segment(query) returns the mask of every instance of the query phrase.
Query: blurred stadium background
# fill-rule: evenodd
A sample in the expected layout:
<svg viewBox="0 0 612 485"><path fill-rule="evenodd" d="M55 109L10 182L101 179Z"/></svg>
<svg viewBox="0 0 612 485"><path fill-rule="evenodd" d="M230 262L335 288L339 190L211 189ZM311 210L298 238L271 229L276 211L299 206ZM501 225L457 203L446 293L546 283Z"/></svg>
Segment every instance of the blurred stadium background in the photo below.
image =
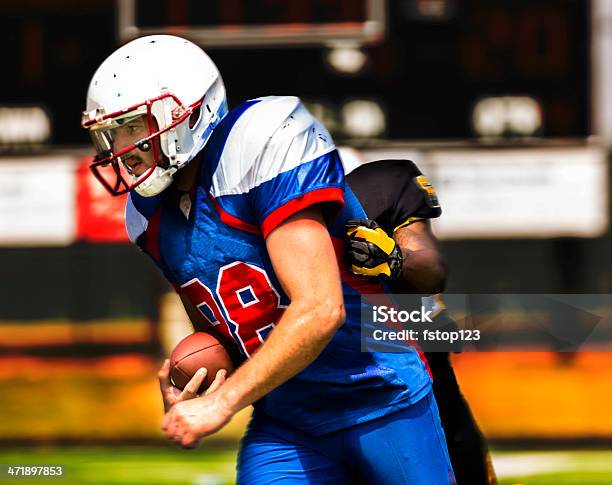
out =
<svg viewBox="0 0 612 485"><path fill-rule="evenodd" d="M409 158L416 162L436 186L445 214L435 225L451 270L450 293L612 294L612 235L610 231L609 166L612 137L612 2L605 0L212 0L1 0L0 14L4 63L0 101L0 463L62 463L67 465L67 483L232 483L236 444L249 414L245 412L197 451L185 452L166 445L158 428L162 412L155 375L164 355L189 329L177 301L151 264L125 241L121 198L111 199L90 176L88 137L79 124L88 82L98 64L123 41L152 32L170 32L192 38L206 48L223 73L231 106L249 98L273 94L298 94L333 133L348 167L379 158ZM612 321L602 319L597 339L571 353L554 353L554 346L544 344L530 351L466 352L452 356L460 384L493 448L493 457L501 484L612 484ZM187 73L189 66L167 66Z"/></svg>

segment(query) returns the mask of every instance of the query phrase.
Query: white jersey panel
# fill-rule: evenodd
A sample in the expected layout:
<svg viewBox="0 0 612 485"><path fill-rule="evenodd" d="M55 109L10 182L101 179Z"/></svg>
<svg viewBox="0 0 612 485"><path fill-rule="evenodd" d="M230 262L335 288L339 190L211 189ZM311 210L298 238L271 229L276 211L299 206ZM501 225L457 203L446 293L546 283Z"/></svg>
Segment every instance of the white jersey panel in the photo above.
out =
<svg viewBox="0 0 612 485"><path fill-rule="evenodd" d="M134 243L135 243L139 236L143 234L146 230L148 225L147 219L137 210L132 201L131 194L130 194L127 199L125 211L125 224L129 239Z"/></svg>
<svg viewBox="0 0 612 485"><path fill-rule="evenodd" d="M324 127L310 114L297 97L281 96L264 97L240 117L230 132L212 181L212 195L216 197L244 193L284 172L291 170L302 164L315 159L335 149L332 138Z"/></svg>

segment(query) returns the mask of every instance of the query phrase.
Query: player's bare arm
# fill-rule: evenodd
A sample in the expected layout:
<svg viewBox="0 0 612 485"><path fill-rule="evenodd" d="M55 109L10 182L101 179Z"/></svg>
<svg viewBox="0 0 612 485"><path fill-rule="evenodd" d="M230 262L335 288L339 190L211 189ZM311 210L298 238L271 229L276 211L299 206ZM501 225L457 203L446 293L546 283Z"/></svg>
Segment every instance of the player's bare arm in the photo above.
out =
<svg viewBox="0 0 612 485"><path fill-rule="evenodd" d="M203 397L179 403L172 408L163 421L162 427L168 436L186 447L194 446L203 437L216 431L226 424L235 413L254 402L302 370L318 356L344 321L344 307L338 267L330 237L320 212L315 209L307 209L289 218L267 236L266 245L277 276L292 301L262 347L225 382L217 391Z"/></svg>
<svg viewBox="0 0 612 485"><path fill-rule="evenodd" d="M436 238L432 233L429 221L421 220L400 228L393 234L393 238L400 249L403 258L402 271L394 284L400 291L433 294L442 292L445 287L447 272Z"/></svg>

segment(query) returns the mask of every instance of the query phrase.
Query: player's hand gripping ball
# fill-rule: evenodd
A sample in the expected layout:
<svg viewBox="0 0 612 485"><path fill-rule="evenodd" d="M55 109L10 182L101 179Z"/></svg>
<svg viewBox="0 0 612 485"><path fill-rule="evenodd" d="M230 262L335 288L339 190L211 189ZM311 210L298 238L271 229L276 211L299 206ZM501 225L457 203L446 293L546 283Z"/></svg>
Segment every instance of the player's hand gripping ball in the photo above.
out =
<svg viewBox="0 0 612 485"><path fill-rule="evenodd" d="M346 222L346 255L352 272L358 275L383 278L389 280L396 280L401 273L403 260L400 248L396 244L393 238L389 237L385 231L372 219L356 219Z"/></svg>
<svg viewBox="0 0 612 485"><path fill-rule="evenodd" d="M213 336L204 332L195 332L179 342L172 352L170 359L170 378L173 385L182 391L199 369L206 368L206 376L199 388L197 393L202 394L213 382L219 370L225 369L229 375L234 369L233 362L223 345Z"/></svg>

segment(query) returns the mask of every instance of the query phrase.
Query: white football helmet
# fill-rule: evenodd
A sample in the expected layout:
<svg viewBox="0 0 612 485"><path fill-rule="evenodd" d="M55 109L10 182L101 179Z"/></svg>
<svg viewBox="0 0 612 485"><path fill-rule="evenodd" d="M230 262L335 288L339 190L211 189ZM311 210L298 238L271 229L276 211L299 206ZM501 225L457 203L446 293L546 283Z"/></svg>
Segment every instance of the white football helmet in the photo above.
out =
<svg viewBox="0 0 612 485"><path fill-rule="evenodd" d="M88 89L86 109L83 114L82 126L90 131L97 154L90 167L97 178L113 195L123 194L133 189L142 196L156 196L170 185L174 174L191 161L207 142L213 130L228 111L224 85L217 67L204 51L194 44L182 38L168 35L154 35L136 39L118 49L103 62L93 76ZM147 151L153 149L154 165L138 176L133 173L126 161L135 154L134 150ZM146 129L144 136L132 143L120 144L117 129L125 126L138 118Z"/></svg>

